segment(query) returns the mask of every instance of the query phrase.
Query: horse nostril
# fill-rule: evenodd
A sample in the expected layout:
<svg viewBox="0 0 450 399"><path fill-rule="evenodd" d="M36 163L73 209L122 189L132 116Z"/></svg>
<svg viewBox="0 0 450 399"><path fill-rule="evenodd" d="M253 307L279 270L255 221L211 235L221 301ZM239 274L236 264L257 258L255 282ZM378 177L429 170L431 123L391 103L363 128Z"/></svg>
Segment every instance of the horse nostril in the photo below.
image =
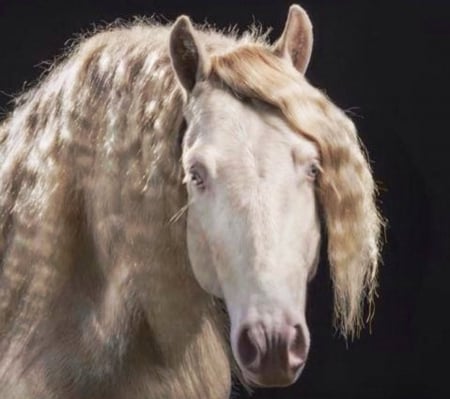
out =
<svg viewBox="0 0 450 399"><path fill-rule="evenodd" d="M258 347L251 332L250 328L243 328L240 333L238 340L238 352L241 362L244 367L257 367L256 362L258 358Z"/></svg>
<svg viewBox="0 0 450 399"><path fill-rule="evenodd" d="M307 354L307 347L306 338L303 331L302 327L299 325L294 325L295 331L291 337L288 350L289 350L289 367L292 369L297 369L302 366L305 362Z"/></svg>

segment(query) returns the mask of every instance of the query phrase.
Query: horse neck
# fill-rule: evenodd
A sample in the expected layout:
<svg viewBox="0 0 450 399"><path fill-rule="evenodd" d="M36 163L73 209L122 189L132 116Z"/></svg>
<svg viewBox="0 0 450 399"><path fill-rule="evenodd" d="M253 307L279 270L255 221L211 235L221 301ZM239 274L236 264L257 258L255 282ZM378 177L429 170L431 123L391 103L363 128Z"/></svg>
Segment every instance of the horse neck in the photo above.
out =
<svg viewBox="0 0 450 399"><path fill-rule="evenodd" d="M180 397L185 397L181 387L193 385L192 392L201 392L200 386L214 386L215 379L220 379L222 388L229 385L229 364L220 313L210 296L201 290L191 272L187 256L184 217L171 224L171 219L187 202L179 168L179 153L173 148L181 121L180 95L166 96L175 83L173 72L168 82L160 79L143 81L142 92L131 108L148 102L145 93L162 93L172 101L157 110L157 124L151 114L145 121L126 119L131 111L122 108L126 102L119 101L102 104L89 87L89 76L88 67L95 61L94 51L78 54L79 69L71 66L69 78L61 80L60 95L38 96L12 118L11 138L22 131L27 140L14 158L2 142L9 135L4 125L0 126L1 160L7 155L10 167L0 166L0 183L20 185L20 192L4 191L0 198L9 207L15 206L18 218L9 222L0 219L0 229L13 226L11 238L0 244L3 270L2 278L4 301L8 309L0 315L12 320L0 320L1 334L8 339L7 323L30 332L26 337L17 335L11 340L43 349L33 361L51 368L55 385L61 372L70 370L67 363L87 355L99 376L109 372L109 365L128 360L130 369L139 369L148 381L164 379L164 373L179 380ZM32 104L38 105L41 127L45 127L54 148L49 156L39 152ZM121 116L110 127L111 135L118 130L128 133L111 153L100 147L111 138L101 123L106 115ZM50 160L42 168L26 168L25 163L32 147L38 160ZM0 369L9 368L8 359L21 359L24 351L3 356ZM38 339L30 342L32 330L44 318L45 322ZM0 335L0 349L13 347ZM19 314L13 314L19 299L25 304ZM39 195L40 213L34 213L36 202L31 201ZM11 214L0 204L0 218ZM66 106L55 106L62 97L69 101ZM62 131L71 133L62 140L56 136ZM135 126L149 126L148 131L137 131ZM170 66L161 62L160 67L171 71ZM48 78L55 80L62 69ZM62 82L73 82L71 87L64 87ZM29 246L25 252L21 246L24 242ZM75 97L77 106L69 106ZM36 254L43 258L36 264ZM158 76L149 71L147 76Z"/></svg>

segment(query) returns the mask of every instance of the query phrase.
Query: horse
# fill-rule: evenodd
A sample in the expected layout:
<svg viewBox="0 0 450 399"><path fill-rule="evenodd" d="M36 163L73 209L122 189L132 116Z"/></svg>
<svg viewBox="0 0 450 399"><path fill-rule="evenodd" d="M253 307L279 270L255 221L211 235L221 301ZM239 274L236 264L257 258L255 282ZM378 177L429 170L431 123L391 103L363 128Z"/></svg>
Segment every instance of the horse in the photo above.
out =
<svg viewBox="0 0 450 399"><path fill-rule="evenodd" d="M265 33L253 28L240 35L193 24L187 15L166 26L151 19L107 27L76 43L39 83L16 100L15 108L0 125L0 396L5 399L58 398L140 398L153 399L228 398L235 374L248 386L286 386L295 382L306 365L311 339L305 316L306 288L317 269L322 231L326 234L328 259L334 291L335 326L345 337L354 338L363 327L367 310L370 316L377 283L382 218L377 208L377 191L367 155L350 118L304 78L313 46L312 24L305 10L292 4L280 39L270 44Z"/></svg>

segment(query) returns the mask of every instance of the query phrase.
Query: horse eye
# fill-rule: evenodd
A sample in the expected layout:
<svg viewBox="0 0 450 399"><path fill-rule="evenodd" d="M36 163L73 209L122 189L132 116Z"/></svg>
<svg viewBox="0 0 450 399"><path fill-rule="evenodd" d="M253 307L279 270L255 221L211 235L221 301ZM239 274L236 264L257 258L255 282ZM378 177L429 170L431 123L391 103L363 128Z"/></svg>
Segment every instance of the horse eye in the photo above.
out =
<svg viewBox="0 0 450 399"><path fill-rule="evenodd" d="M202 165L197 164L193 166L192 166L189 171L190 182L200 189L205 189L206 170L205 169Z"/></svg>
<svg viewBox="0 0 450 399"><path fill-rule="evenodd" d="M319 165L315 162L313 162L308 166L307 175L310 179L315 180L319 174L321 170Z"/></svg>

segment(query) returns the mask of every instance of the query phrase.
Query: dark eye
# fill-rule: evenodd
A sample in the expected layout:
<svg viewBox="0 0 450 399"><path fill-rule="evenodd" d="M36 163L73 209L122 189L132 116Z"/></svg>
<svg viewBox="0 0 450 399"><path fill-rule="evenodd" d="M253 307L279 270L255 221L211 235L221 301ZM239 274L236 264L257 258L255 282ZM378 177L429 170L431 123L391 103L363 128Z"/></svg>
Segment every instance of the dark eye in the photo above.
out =
<svg viewBox="0 0 450 399"><path fill-rule="evenodd" d="M309 165L308 166L307 171L307 175L309 179L314 180L317 178L321 170L319 165L317 162L313 162Z"/></svg>
<svg viewBox="0 0 450 399"><path fill-rule="evenodd" d="M198 188L202 190L205 189L206 173L205 167L199 164L194 164L189 170L189 179L192 184Z"/></svg>

